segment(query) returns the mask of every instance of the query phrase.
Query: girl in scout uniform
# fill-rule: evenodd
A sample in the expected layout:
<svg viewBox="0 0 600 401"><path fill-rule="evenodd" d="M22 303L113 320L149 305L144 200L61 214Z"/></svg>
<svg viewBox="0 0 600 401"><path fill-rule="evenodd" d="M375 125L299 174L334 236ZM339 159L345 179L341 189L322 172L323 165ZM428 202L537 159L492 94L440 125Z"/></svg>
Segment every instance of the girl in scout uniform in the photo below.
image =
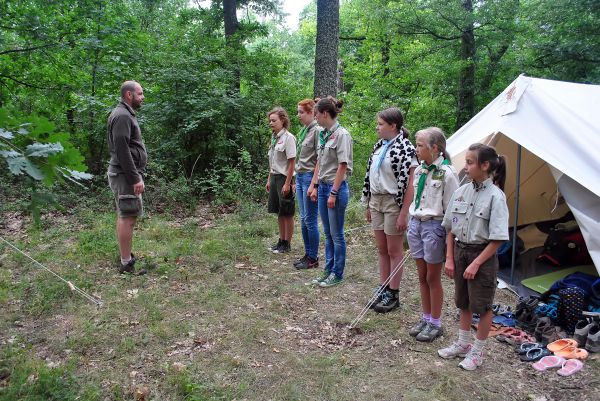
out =
<svg viewBox="0 0 600 401"><path fill-rule="evenodd" d="M305 269L318 267L319 234L317 218L318 214L318 207L317 202L312 201L308 195L308 190L313 178L315 168L317 161L317 151L319 143L319 133L321 129L318 125L314 118L314 113L315 101L311 99L304 99L298 103L297 112L298 117L303 126L297 138L297 147L298 161L296 164L296 193L300 214L301 229L305 251L304 257L294 263L295 269Z"/></svg>
<svg viewBox="0 0 600 401"><path fill-rule="evenodd" d="M366 217L372 225L378 250L378 260L380 275L380 286L378 290L380 296L373 301L370 306L377 312L385 313L399 307L398 290L402 274L402 270L395 273L385 288L381 288L403 259L403 236L408 224L408 209L413 195L412 180L414 169L418 164L414 147L408 139L409 132L403 127L403 117L401 111L396 108L389 108L377 114L377 133L380 139L376 143L373 151L368 161L363 190L362 202L367 204Z"/></svg>
<svg viewBox="0 0 600 401"><path fill-rule="evenodd" d="M458 187L459 181L455 170L450 164L450 157L446 150L446 143L445 136L442 130L436 127L430 127L416 132L416 152L422 164L415 169L414 189L415 195L409 210L411 217L407 237L410 248L418 270L422 310L422 319L408 333L420 341L432 341L443 333L441 322L441 316L443 300L443 290L441 280L442 263L445 257L446 231L441 223L453 193Z"/></svg>
<svg viewBox="0 0 600 401"><path fill-rule="evenodd" d="M349 188L346 180L352 171L352 139L348 131L337 122L337 114L341 112L342 102L328 95L328 98L321 99L317 102L315 116L318 124L325 129L320 134L319 141L318 160L309 191L312 201L318 201L318 207L326 238L325 243L325 263L323 275L313 280L312 283L324 287L329 287L340 283L343 278L346 256L346 244L344 233L345 212L349 198Z"/></svg>
<svg viewBox="0 0 600 401"><path fill-rule="evenodd" d="M465 173L473 181L458 188L453 194L442 223L448 232L445 271L455 282L455 295L456 305L460 310L460 326L458 340L448 347L437 351L439 356L446 359L457 357L465 357L459 366L467 370L474 370L483 363L483 348L488 335L492 320L492 305L495 292L498 263L496 251L504 240L508 240L508 210L503 190L506 172L506 164L504 156L499 156L494 148L481 144L470 145L466 155ZM481 315L475 339L471 342L470 327L473 312Z"/></svg>
<svg viewBox="0 0 600 401"><path fill-rule="evenodd" d="M293 231L294 213L295 212L293 194L291 187L293 178L296 153L296 144L295 137L288 132L289 124L289 118L287 112L281 107L276 107L268 113L269 123L272 130L271 142L268 153L269 161L269 174L265 190L269 193L268 212L278 214L279 236L279 242L270 248L273 253L285 253L291 250L291 240Z"/></svg>

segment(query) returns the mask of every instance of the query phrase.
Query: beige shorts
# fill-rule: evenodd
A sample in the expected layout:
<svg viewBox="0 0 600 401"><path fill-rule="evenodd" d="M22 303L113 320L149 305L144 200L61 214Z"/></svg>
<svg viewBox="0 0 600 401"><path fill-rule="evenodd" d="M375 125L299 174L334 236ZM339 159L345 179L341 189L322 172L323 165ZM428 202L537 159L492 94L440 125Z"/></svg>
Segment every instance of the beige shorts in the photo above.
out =
<svg viewBox="0 0 600 401"><path fill-rule="evenodd" d="M402 235L404 232L396 230L396 222L400 213L400 209L395 200L395 195L387 194L371 194L369 205L373 230L383 230L386 235Z"/></svg>

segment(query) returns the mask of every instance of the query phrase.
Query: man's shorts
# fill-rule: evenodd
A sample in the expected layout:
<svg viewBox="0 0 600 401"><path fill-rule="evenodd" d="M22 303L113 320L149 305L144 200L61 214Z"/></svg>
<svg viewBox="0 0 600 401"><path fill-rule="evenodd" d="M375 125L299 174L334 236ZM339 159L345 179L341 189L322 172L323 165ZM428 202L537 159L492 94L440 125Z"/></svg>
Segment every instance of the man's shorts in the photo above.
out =
<svg viewBox="0 0 600 401"><path fill-rule="evenodd" d="M133 186L127 183L124 174L120 174L109 172L107 172L109 185L115 197L115 201L117 212L119 217L138 217L143 215L143 203L142 196L134 194Z"/></svg>
<svg viewBox="0 0 600 401"><path fill-rule="evenodd" d="M268 212L277 214L280 216L294 216L295 212L295 205L294 194L292 190L292 185L290 182L290 190L287 196L283 196L281 191L286 179L285 175L272 173L270 177L270 186L268 204Z"/></svg>
<svg viewBox="0 0 600 401"><path fill-rule="evenodd" d="M371 194L369 204L372 228L377 231L383 230L386 235L401 235L404 233L396 229L396 223L400 213L400 209L395 200L395 195L391 194Z"/></svg>
<svg viewBox="0 0 600 401"><path fill-rule="evenodd" d="M427 264L437 264L441 263L445 260L446 234L445 228L441 225L442 221L433 219L423 221L415 217L411 217L410 219L407 237L408 242L413 259L424 259Z"/></svg>
<svg viewBox="0 0 600 401"><path fill-rule="evenodd" d="M480 254L487 244L477 245L462 245L457 243L454 247L454 252L455 270L454 274L456 307L460 309L470 309L472 313L482 314L491 310L495 294L498 265L498 260L496 254L481 265L474 278L470 280L466 280L463 276L466 269L473 260Z"/></svg>

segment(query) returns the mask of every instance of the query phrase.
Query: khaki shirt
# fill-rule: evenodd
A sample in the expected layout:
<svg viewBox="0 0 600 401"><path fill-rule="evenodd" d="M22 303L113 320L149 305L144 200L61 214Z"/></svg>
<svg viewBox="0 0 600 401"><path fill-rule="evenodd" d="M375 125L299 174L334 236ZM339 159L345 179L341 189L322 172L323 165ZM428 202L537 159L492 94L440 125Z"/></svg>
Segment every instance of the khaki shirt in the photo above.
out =
<svg viewBox="0 0 600 401"><path fill-rule="evenodd" d="M277 135L275 144L270 146L268 153L270 172L272 174L281 174L287 176L288 170L288 160L296 157L296 138L284 128Z"/></svg>
<svg viewBox="0 0 600 401"><path fill-rule="evenodd" d="M492 183L492 179L490 178L483 182L481 186L476 189L473 183L466 184L457 189L452 196L451 201L445 213L442 224L447 230L452 232L458 241L469 244L483 244L493 240L509 240L508 223L509 214L504 192Z"/></svg>
<svg viewBox="0 0 600 401"><path fill-rule="evenodd" d="M299 143L300 149L295 169L297 173L313 172L317 162L317 153L319 142L319 132L323 129L314 121L309 124L305 138L302 144Z"/></svg>
<svg viewBox="0 0 600 401"><path fill-rule="evenodd" d="M441 220L444 216L454 192L459 186L459 180L455 169L450 165L442 165L444 159L441 156L432 163L438 167L438 171L429 172L420 165L416 168L413 183L415 196L416 196L419 181L422 174L427 174L427 176L421 197L419 208L415 211L415 201L412 202L409 211L409 215L419 218L438 218Z"/></svg>
<svg viewBox="0 0 600 401"><path fill-rule="evenodd" d="M352 139L349 132L339 124L334 130L330 138L323 146L319 146L318 156L319 168L318 180L329 184L333 183L340 163L347 163L347 170L343 178L344 182L352 172L353 162L353 146Z"/></svg>

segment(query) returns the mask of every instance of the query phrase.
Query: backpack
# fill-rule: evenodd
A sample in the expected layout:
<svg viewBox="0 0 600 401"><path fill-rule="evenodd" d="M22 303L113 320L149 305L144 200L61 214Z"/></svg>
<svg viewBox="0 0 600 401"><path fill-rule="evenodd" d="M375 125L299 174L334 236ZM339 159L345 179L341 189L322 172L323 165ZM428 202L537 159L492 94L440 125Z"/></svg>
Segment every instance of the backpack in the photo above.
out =
<svg viewBox="0 0 600 401"><path fill-rule="evenodd" d="M557 224L557 226L550 229L549 235L544 244L544 250L537 259L546 259L551 263L558 266L591 264L592 260L587 248L586 244L580 229L578 227L572 231L568 231L562 226Z"/></svg>

